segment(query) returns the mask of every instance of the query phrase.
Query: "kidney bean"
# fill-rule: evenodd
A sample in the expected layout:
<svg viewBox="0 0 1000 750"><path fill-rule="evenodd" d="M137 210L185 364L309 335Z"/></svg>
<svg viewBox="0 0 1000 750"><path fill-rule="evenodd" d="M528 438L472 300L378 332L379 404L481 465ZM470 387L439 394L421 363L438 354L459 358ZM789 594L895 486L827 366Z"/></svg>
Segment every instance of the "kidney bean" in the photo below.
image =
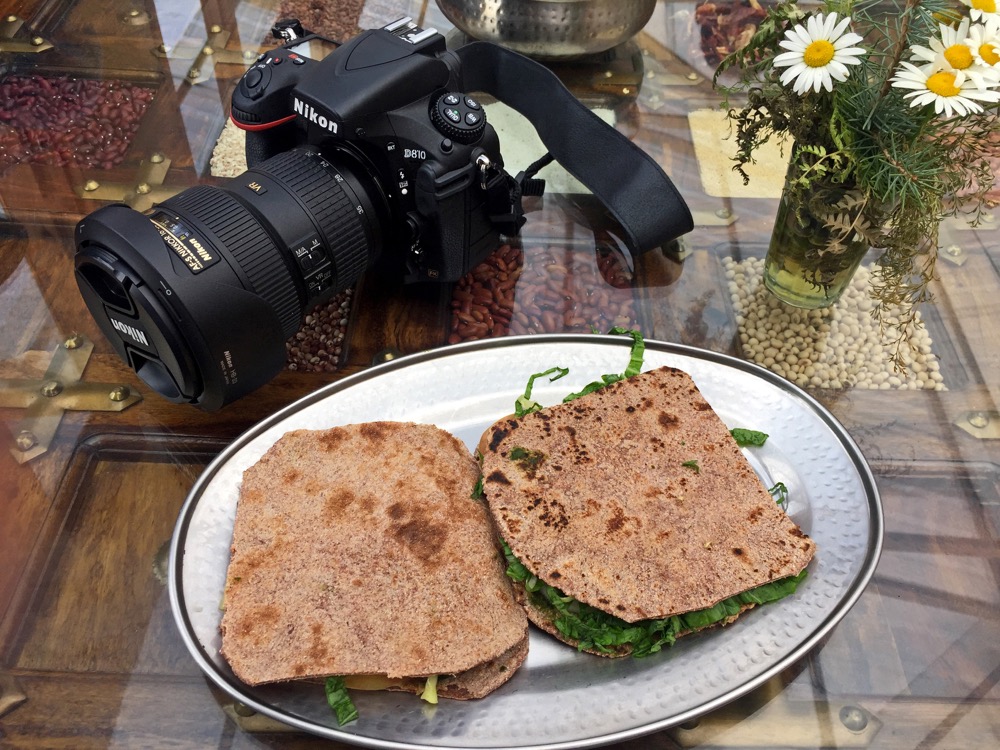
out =
<svg viewBox="0 0 1000 750"><path fill-rule="evenodd" d="M6 76L0 83L0 120L11 129L0 140L0 169L21 162L54 165L111 168L120 164L154 94L151 90L125 81L87 79L59 76L50 78L34 74Z"/></svg>
<svg viewBox="0 0 1000 750"><path fill-rule="evenodd" d="M615 325L635 327L635 308L630 274L617 254L604 251L568 251L538 245L525 248L505 244L460 280L454 288L451 304L452 316L448 343L513 334L548 333L568 331L589 332L592 327L603 332Z"/></svg>

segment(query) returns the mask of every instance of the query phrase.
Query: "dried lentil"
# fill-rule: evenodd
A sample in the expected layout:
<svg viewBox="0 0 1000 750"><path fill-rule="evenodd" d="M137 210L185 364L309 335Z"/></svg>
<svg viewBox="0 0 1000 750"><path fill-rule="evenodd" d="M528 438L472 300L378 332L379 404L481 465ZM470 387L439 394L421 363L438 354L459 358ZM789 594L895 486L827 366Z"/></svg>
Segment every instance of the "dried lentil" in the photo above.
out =
<svg viewBox="0 0 1000 750"><path fill-rule="evenodd" d="M869 291L872 275L871 267L861 266L839 302L832 307L816 310L804 310L786 306L767 291L762 281L764 260L753 258L738 261L727 257L724 262L729 291L735 314L742 351L745 357L804 387L828 388L911 389L946 390L938 360L932 351L932 340L918 311L915 323L909 331L912 350L904 345L901 351L906 369L899 373L891 360L900 318L886 315L890 329L883 333L871 315L873 304Z"/></svg>

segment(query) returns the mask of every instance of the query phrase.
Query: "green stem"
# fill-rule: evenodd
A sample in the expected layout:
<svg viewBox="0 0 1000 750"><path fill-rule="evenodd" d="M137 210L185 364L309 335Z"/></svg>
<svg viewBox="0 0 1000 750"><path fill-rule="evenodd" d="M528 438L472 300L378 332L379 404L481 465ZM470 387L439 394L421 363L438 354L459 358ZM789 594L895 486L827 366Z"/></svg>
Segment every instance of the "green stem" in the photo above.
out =
<svg viewBox="0 0 1000 750"><path fill-rule="evenodd" d="M901 14L899 34L890 53L886 77L876 100L876 104L887 96L891 88L891 79L902 58L903 53L908 47L908 35L911 18L913 13L919 4L919 0L906 0L905 6ZM869 123L874 113L874 106L869 116Z"/></svg>

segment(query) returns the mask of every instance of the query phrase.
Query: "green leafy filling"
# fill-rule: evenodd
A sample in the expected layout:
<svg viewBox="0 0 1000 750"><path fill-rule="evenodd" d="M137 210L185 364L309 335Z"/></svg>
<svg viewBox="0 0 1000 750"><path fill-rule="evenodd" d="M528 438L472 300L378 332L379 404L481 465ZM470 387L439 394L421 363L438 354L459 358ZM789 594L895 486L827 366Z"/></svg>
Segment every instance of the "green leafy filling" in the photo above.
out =
<svg viewBox="0 0 1000 750"><path fill-rule="evenodd" d="M681 465L684 467L689 468L694 470L696 474L700 474L700 467L697 460L693 460L684 461Z"/></svg>
<svg viewBox="0 0 1000 750"><path fill-rule="evenodd" d="M787 507L788 499L788 491L786 485L782 482L778 482L767 491L775 498L777 504L783 509Z"/></svg>
<svg viewBox="0 0 1000 750"><path fill-rule="evenodd" d="M628 335L634 340L630 352L630 360L624 372L619 374L608 374L602 375L600 380L589 383L581 391L567 395L562 402L566 403L593 392L613 383L633 376L640 372L643 362L645 347L644 339L640 332L620 327L614 327L608 331L609 335Z"/></svg>
<svg viewBox="0 0 1000 750"><path fill-rule="evenodd" d="M640 658L660 651L662 647L672 645L681 633L706 628L739 613L741 607L751 604L762 604L783 598L793 593L806 575L805 569L796 575L762 585L728 598L709 608L663 618L629 623L606 612L581 602L546 583L530 572L513 553L507 543L502 541L505 558L508 564L506 571L508 577L524 586L535 605L554 611L554 626L567 638L578 641L578 650L590 649L609 654L631 645L633 657Z"/></svg>
<svg viewBox="0 0 1000 750"><path fill-rule="evenodd" d="M359 714L349 695L343 677L328 677L325 681L325 691L327 702L336 715L338 725L343 725L358 718Z"/></svg>
<svg viewBox="0 0 1000 750"><path fill-rule="evenodd" d="M729 431L740 447L758 447L763 446L769 436L765 433L758 431L741 428L734 428Z"/></svg>
<svg viewBox="0 0 1000 750"><path fill-rule="evenodd" d="M509 453L509 459L515 463L521 470L530 476L534 476L534 474L545 459L545 455L542 451L533 450L519 446L514 446Z"/></svg>
<svg viewBox="0 0 1000 750"><path fill-rule="evenodd" d="M548 379L552 382L567 375L569 371L568 368L557 367L553 367L543 372L536 373L530 376L527 384L524 393L515 400L515 416L522 417L529 413L541 410L543 406L531 398L532 391L535 380L541 377L552 376Z"/></svg>

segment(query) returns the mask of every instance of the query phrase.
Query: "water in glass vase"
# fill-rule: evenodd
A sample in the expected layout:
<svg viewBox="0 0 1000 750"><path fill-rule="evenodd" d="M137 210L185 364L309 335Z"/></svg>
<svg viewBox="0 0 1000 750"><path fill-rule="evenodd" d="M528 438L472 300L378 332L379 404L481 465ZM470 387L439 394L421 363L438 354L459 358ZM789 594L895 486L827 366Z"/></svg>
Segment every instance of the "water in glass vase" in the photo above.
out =
<svg viewBox="0 0 1000 750"><path fill-rule="evenodd" d="M781 199L765 263L764 282L767 289L785 303L798 307L812 309L830 306L837 303L870 247L857 233L858 209L858 192L838 188L812 192L808 206L789 199L788 192Z"/></svg>

